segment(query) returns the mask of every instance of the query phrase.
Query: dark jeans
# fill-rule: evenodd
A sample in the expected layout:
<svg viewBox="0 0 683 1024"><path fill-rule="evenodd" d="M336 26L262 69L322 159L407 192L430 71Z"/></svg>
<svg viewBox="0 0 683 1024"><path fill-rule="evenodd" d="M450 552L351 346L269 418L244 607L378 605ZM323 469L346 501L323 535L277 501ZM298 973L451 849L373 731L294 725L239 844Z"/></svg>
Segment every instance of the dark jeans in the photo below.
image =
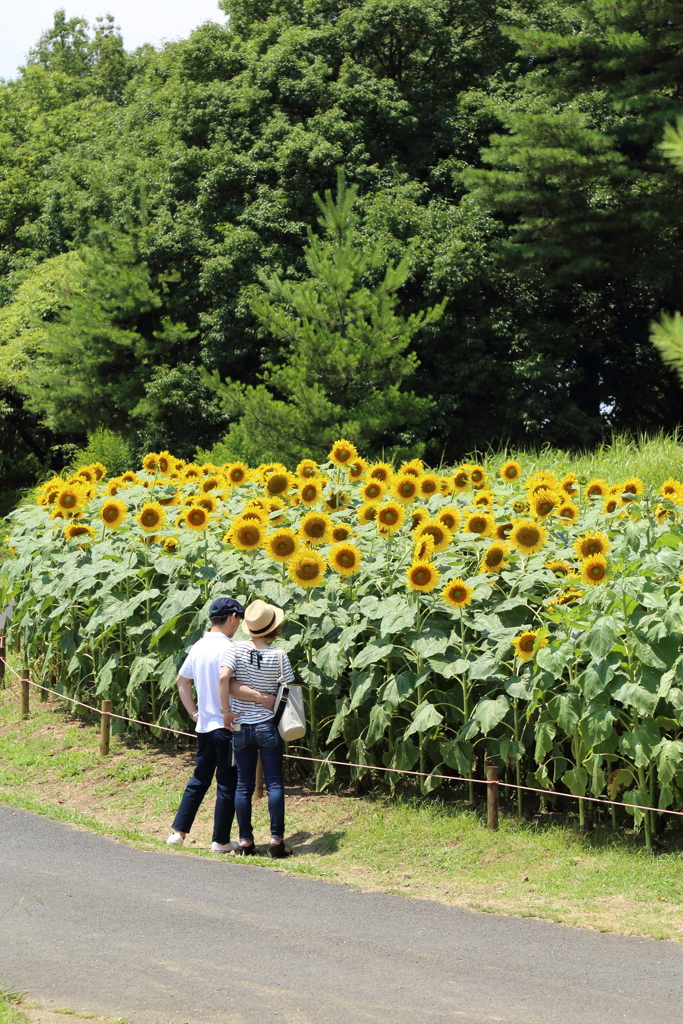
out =
<svg viewBox="0 0 683 1024"><path fill-rule="evenodd" d="M176 831L189 833L200 805L215 775L217 788L214 818L213 842L228 844L235 810L235 793L237 781L237 770L232 764L232 732L224 727L207 733L196 733L197 746L195 772L187 785L172 827Z"/></svg>
<svg viewBox="0 0 683 1024"><path fill-rule="evenodd" d="M234 746L238 775L235 805L241 841L253 841L252 814L252 796L255 788L257 761L260 750L265 784L268 792L268 803L272 839L284 839L285 800L284 795L283 762L284 744L276 726L270 721L256 724L243 724L240 730L234 733Z"/></svg>

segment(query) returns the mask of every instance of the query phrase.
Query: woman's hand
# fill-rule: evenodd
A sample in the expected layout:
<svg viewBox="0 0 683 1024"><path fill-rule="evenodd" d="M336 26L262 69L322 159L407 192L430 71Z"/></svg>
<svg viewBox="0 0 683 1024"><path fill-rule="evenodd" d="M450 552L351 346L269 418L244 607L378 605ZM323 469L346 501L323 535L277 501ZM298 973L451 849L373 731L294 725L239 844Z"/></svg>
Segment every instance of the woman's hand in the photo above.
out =
<svg viewBox="0 0 683 1024"><path fill-rule="evenodd" d="M232 730L233 724L234 722L238 721L241 716L228 711L223 713L223 721L224 727Z"/></svg>
<svg viewBox="0 0 683 1024"><path fill-rule="evenodd" d="M277 696L265 693L260 695L260 701L264 707L266 709L270 711L274 709Z"/></svg>

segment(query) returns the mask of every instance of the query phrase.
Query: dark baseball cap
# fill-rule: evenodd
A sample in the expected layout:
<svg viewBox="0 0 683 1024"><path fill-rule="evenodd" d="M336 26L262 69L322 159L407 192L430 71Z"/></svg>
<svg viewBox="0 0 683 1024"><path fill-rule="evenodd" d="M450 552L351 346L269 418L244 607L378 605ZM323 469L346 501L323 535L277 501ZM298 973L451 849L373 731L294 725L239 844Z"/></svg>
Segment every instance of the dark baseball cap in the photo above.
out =
<svg viewBox="0 0 683 1024"><path fill-rule="evenodd" d="M244 607L237 601L231 598L222 597L215 599L209 610L209 617L218 616L222 617L234 614L243 617L245 613Z"/></svg>

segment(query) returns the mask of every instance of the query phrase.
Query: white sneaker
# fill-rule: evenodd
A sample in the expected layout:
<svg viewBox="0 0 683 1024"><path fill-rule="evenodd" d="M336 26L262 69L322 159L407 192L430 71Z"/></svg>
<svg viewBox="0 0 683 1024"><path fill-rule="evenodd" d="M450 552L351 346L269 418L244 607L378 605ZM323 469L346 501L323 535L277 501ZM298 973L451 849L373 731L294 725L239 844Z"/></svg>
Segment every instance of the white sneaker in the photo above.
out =
<svg viewBox="0 0 683 1024"><path fill-rule="evenodd" d="M236 852L239 848L239 843L232 841L226 844L221 844L217 842L213 841L211 845L211 852L224 853Z"/></svg>
<svg viewBox="0 0 683 1024"><path fill-rule="evenodd" d="M185 837L179 832L173 831L166 841L167 845L172 846L182 846L184 842Z"/></svg>

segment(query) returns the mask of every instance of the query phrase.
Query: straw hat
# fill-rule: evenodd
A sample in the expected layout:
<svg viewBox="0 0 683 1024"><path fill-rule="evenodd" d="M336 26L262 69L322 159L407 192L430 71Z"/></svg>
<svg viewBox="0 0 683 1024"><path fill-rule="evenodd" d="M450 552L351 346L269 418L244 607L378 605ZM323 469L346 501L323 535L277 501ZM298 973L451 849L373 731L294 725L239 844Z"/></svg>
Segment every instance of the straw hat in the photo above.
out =
<svg viewBox="0 0 683 1024"><path fill-rule="evenodd" d="M284 613L282 609L258 599L251 603L246 609L243 622L243 629L250 636L256 638L265 636L275 630L284 621Z"/></svg>

